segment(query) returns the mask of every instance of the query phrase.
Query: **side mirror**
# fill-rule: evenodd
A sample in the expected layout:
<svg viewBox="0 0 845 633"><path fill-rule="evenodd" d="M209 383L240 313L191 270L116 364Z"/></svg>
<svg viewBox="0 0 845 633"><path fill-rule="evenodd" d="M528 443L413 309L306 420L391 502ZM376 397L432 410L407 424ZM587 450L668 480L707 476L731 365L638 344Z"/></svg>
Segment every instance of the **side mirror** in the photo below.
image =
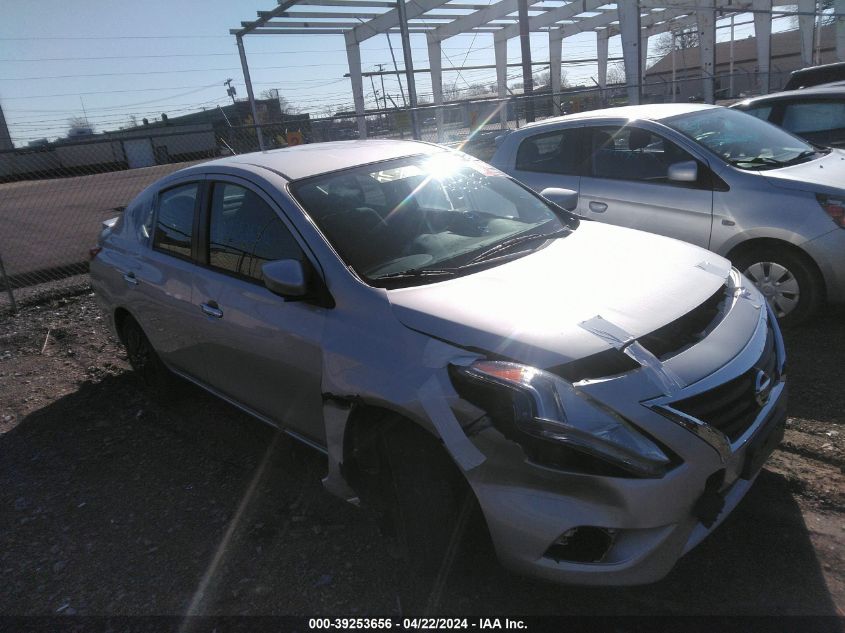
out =
<svg viewBox="0 0 845 633"><path fill-rule="evenodd" d="M574 211L578 205L578 193L572 190L561 188L547 188L541 191L541 196L542 196L568 211Z"/></svg>
<svg viewBox="0 0 845 633"><path fill-rule="evenodd" d="M268 262L262 265L262 271L265 286L272 292L286 298L302 298L308 293L308 281L304 266L299 260L290 259Z"/></svg>
<svg viewBox="0 0 845 633"><path fill-rule="evenodd" d="M685 161L671 164L667 170L667 179L672 182L696 182L698 179L698 164L694 161Z"/></svg>

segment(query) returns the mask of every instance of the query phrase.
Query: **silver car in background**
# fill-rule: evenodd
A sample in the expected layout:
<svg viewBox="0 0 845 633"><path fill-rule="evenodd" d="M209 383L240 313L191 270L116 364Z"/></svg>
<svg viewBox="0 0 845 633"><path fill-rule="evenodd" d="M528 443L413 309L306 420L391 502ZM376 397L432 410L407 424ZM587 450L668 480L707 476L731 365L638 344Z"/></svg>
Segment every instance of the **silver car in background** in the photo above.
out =
<svg viewBox="0 0 845 633"><path fill-rule="evenodd" d="M105 227L91 263L92 284L135 369L156 393L166 394L176 374L327 454L326 488L344 499L362 503L402 536L416 574L435 574L461 525L462 507L478 507L499 559L511 569L550 580L590 584L637 584L657 580L718 525L746 493L783 432L786 405L785 352L778 325L761 294L724 259L701 248L655 235L581 220L481 161L430 144L394 141L328 143L220 159L174 172L139 194L118 221Z"/></svg>
<svg viewBox="0 0 845 633"><path fill-rule="evenodd" d="M578 214L586 218L674 237L714 251L727 258L759 287L783 323L796 323L811 315L824 300L838 304L845 300L845 151L816 147L768 123L735 110L701 104L656 104L608 109L575 114L531 124L504 137L490 163L539 191L550 187L567 188L579 193Z"/></svg>

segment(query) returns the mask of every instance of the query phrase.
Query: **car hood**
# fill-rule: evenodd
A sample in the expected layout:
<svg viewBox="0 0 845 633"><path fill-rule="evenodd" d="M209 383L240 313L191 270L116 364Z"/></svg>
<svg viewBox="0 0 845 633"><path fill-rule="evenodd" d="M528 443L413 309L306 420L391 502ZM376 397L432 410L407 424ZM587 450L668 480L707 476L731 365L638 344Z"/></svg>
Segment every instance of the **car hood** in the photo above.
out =
<svg viewBox="0 0 845 633"><path fill-rule="evenodd" d="M492 353L543 368L579 359L612 347L578 324L600 315L634 336L645 335L676 319L703 303L725 283L731 264L718 255L686 243L648 233L592 222L582 222L576 231L525 257L469 275L428 285L387 291L395 316L407 327L462 347Z"/></svg>
<svg viewBox="0 0 845 633"><path fill-rule="evenodd" d="M845 150L833 149L824 157L804 163L788 167L760 172L771 185L781 188L819 193L831 193L836 194L842 192L845 181Z"/></svg>

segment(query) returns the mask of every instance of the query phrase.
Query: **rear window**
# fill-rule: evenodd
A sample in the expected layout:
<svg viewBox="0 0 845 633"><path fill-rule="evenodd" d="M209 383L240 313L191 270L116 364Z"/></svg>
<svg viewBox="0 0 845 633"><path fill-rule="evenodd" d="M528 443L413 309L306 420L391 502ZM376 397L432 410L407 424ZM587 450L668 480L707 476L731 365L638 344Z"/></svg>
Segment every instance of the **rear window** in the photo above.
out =
<svg viewBox="0 0 845 633"><path fill-rule="evenodd" d="M578 173L578 130L571 129L533 136L523 141L518 150L516 165L516 170L546 173L573 175Z"/></svg>

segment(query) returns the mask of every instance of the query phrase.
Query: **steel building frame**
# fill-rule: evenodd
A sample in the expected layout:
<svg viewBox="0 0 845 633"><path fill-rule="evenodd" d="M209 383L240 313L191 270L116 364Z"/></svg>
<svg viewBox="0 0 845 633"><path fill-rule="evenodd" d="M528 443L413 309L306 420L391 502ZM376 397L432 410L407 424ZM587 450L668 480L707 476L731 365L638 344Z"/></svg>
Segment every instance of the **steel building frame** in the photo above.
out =
<svg viewBox="0 0 845 633"><path fill-rule="evenodd" d="M486 5L453 0L278 0L278 6L269 11L258 11L258 20L241 22L241 27L229 32L235 36L241 59L246 86L256 123L255 102L243 41L245 35L332 34L344 36L360 138L367 138L360 44L378 34L402 33L402 44L412 109L416 105L409 33L426 33L434 106L443 106L442 42L457 35L469 33L489 34L493 36L498 91L499 98L507 97L507 41L521 33L517 15L520 1L528 3L528 32L546 32L549 38L551 90L554 95L560 92L563 40L578 33L593 31L597 41L598 84L606 88L608 49L608 38L621 34L628 97L631 103L640 103L648 37L696 24L699 34L702 76L702 93L707 102L714 101L716 20L740 13L753 13L757 46L759 87L762 93L768 91L771 60L771 20L774 15L798 15L802 57L805 65L811 65L817 2L813 0L621 0L615 3L604 0L499 0ZM845 61L845 0L835 0L837 60ZM438 130L442 130L443 112L441 107L435 107ZM502 108L500 116L504 126L506 113ZM262 149L263 139L257 126Z"/></svg>

